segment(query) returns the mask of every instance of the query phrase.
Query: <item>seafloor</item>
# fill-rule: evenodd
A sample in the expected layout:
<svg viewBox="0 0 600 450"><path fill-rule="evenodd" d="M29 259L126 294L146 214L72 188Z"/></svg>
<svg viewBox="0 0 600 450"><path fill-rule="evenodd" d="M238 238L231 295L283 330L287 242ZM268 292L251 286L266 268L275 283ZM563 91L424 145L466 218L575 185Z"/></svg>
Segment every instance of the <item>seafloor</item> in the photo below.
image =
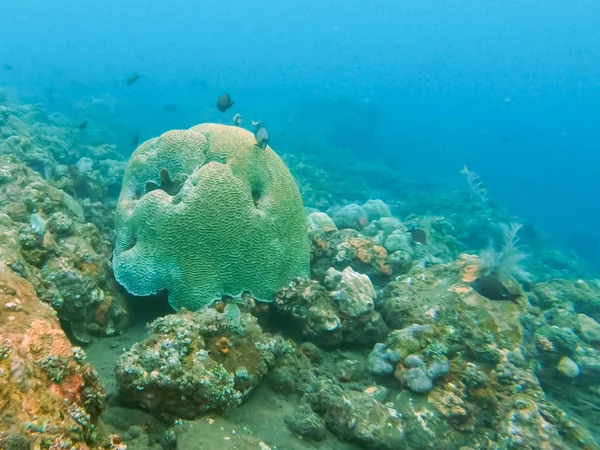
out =
<svg viewBox="0 0 600 450"><path fill-rule="evenodd" d="M133 296L129 292L148 288L137 278L179 280L168 267L185 265L178 257L205 242L187 216L176 226L177 242L186 242L171 254L158 230L169 224L150 214L134 227L140 239L158 239L143 256L153 262L134 279L119 266L123 287L113 275L113 249L129 216L117 205L129 158L117 149L115 136L101 124L90 122L83 130L59 113L48 114L42 106L18 103L0 92L0 449L359 449L596 449L600 440L600 281L578 256L558 247L533 225L515 226L519 219L470 188L445 190L439 186L419 184L393 168L351 158L343 149L328 148L306 136L281 157L296 180L304 205L301 236L288 242L292 249L307 242L306 271L278 288L271 303L257 301L249 291L196 310L174 312L167 301L197 306L198 291L169 286L170 295ZM234 267L240 283L277 283L273 264L259 262L240 268L235 252L220 253L211 247L205 253L219 260L209 267ZM489 300L474 290L471 282L491 268L517 298L515 302ZM144 188L165 191L152 198L179 198L177 179L162 175ZM295 185L283 183L288 191L275 199L291 228L299 225L291 199ZM212 223L252 235L252 226L240 226L246 211ZM261 153L272 169L285 178L275 154ZM302 257L285 254L292 270L302 271ZM263 255L264 248L249 248L247 258ZM169 147L181 152L187 137ZM211 208L209 197L198 217ZM220 130L227 139L238 134Z"/></svg>

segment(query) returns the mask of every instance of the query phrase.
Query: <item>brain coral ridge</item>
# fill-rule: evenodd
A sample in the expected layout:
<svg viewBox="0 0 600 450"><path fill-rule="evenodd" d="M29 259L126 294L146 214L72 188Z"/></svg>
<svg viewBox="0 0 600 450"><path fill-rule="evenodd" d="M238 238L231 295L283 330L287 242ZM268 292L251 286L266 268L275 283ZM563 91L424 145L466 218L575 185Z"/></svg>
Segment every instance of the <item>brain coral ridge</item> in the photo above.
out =
<svg viewBox="0 0 600 450"><path fill-rule="evenodd" d="M253 134L238 127L203 123L188 130L174 130L145 142L133 153L126 171L117 208L116 221L117 238L114 253L113 263L116 279L133 295L149 295L168 289L170 303L174 308L199 309L224 295L239 295L245 290L261 301L272 301L275 292L296 277L309 275L309 249L306 220L302 200L294 179L283 162L270 147L263 149L257 146Z"/></svg>

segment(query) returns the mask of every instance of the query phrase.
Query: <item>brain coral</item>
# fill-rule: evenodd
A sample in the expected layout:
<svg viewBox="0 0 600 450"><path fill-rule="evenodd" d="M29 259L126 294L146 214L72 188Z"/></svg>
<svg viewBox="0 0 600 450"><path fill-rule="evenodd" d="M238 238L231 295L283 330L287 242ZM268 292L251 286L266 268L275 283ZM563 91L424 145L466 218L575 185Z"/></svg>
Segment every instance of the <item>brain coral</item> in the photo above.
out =
<svg viewBox="0 0 600 450"><path fill-rule="evenodd" d="M259 300L272 302L275 291L287 284L295 277L309 275L309 247L305 214L299 191L287 167L270 147L263 149L257 146L253 134L238 127L202 123L188 130L173 130L145 142L133 153L126 171L116 213L116 241L113 263L116 279L133 295L150 295L164 289L168 291L170 304L176 309L184 308L195 310L206 306L223 295L237 295L246 290Z"/></svg>

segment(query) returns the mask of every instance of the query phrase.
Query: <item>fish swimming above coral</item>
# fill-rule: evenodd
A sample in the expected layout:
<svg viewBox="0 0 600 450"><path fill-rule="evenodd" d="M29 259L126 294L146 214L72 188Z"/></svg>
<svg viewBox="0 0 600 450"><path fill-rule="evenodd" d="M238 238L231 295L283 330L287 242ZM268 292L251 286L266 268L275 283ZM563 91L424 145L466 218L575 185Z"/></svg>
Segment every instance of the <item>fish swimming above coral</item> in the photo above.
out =
<svg viewBox="0 0 600 450"><path fill-rule="evenodd" d="M77 128L80 130L85 130L87 128L88 122L86 119L85 121L81 122L78 126Z"/></svg>
<svg viewBox="0 0 600 450"><path fill-rule="evenodd" d="M269 138L268 132L264 126L261 121L252 121L252 125L255 126L255 136L257 144L260 148L265 149L268 144Z"/></svg>
<svg viewBox="0 0 600 450"><path fill-rule="evenodd" d="M472 190L482 201L487 202L488 200L488 192L486 187L479 175L474 172L469 170L465 164L463 169L458 172L465 175L470 186Z"/></svg>
<svg viewBox="0 0 600 450"><path fill-rule="evenodd" d="M241 114L237 113L233 116L233 122L235 126L241 126L242 122L242 118Z"/></svg>
<svg viewBox="0 0 600 450"><path fill-rule="evenodd" d="M510 293L506 287L493 275L485 275L474 280L471 286L478 294L490 300L497 301L509 301L518 304L517 300L521 295Z"/></svg>
<svg viewBox="0 0 600 450"><path fill-rule="evenodd" d="M230 95L228 93L224 93L219 96L219 97L216 105L218 110L223 113L232 107L234 103L231 99Z"/></svg>

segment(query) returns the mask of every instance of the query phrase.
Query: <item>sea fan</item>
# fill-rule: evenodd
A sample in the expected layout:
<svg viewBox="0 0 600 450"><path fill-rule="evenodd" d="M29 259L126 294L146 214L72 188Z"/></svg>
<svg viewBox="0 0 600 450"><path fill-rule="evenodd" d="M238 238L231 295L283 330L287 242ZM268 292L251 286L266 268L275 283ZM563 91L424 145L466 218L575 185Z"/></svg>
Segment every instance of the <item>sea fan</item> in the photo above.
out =
<svg viewBox="0 0 600 450"><path fill-rule="evenodd" d="M504 244L502 248L499 252L491 245L480 254L480 260L479 267L488 275L493 274L502 279L513 277L519 281L523 282L530 281L534 277L522 266L522 261L529 256L517 247L518 239L517 234L522 225L514 222L509 225L503 224L500 225L503 235Z"/></svg>
<svg viewBox="0 0 600 450"><path fill-rule="evenodd" d="M488 194L487 189L485 185L479 176L479 175L474 172L469 170L465 164L463 168L459 173L464 174L466 177L470 187L473 192L484 202L488 202Z"/></svg>

